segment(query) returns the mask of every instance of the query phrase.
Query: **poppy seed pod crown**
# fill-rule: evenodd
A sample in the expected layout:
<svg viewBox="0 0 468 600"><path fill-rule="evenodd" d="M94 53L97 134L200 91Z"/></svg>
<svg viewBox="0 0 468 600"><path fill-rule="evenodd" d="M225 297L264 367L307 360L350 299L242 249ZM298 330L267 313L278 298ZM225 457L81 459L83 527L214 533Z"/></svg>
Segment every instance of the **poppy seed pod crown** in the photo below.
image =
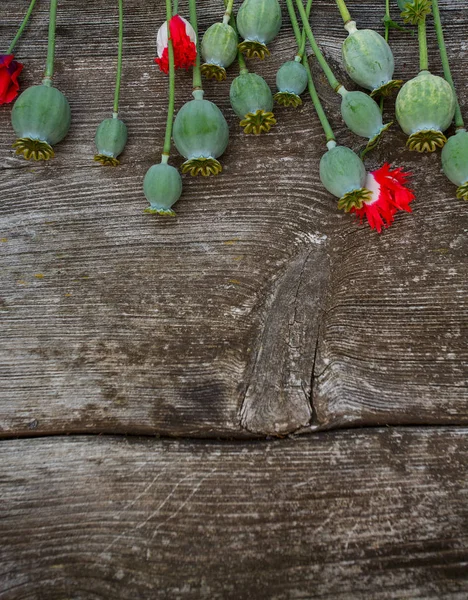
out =
<svg viewBox="0 0 468 600"><path fill-rule="evenodd" d="M282 22L281 8L277 0L244 0L238 11L236 23L239 33L245 40L239 44L239 50L249 58L256 57L262 59L271 54L266 45L275 38L281 28Z"/></svg>
<svg viewBox="0 0 468 600"><path fill-rule="evenodd" d="M205 176L216 175L222 171L221 164L216 159L224 153L229 141L229 131L227 123L222 113L214 103L203 99L203 90L197 90L192 93L195 99L184 104L178 113L174 122L173 137L178 152L188 160L182 165L182 172L194 175L201 175Z"/></svg>
<svg viewBox="0 0 468 600"><path fill-rule="evenodd" d="M255 73L244 72L234 79L230 88L230 101L233 109L237 116L241 119L240 124L244 129L244 132L248 134L252 133L257 134L264 132L268 132L276 122L272 111L273 107L273 97L270 88L264 79Z"/></svg>
<svg viewBox="0 0 468 600"><path fill-rule="evenodd" d="M26 159L47 160L54 157L54 152L52 146L61 141L68 132L71 120L71 113L68 101L64 95L57 89L48 85L37 85L26 89L18 98L12 110L11 119L12 125L18 138L13 146L16 150L16 154L22 154Z"/></svg>

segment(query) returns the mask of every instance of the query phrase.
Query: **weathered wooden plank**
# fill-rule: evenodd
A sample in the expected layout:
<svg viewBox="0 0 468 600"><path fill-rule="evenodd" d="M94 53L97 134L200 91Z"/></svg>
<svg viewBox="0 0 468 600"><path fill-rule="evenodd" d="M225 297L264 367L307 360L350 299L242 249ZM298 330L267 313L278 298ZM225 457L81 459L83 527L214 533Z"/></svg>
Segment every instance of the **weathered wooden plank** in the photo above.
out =
<svg viewBox="0 0 468 600"><path fill-rule="evenodd" d="M389 160L413 170L418 198L412 216L402 215L394 228L380 237L336 212L334 201L318 182L318 163L324 148L318 123L309 101L296 112L277 109L278 125L265 139L244 137L228 104L228 85L237 70L233 69L226 84L206 83L207 96L217 102L227 117L232 135L221 178L205 181L184 178L184 194L178 205L178 219L168 222L143 215L142 177L159 152L165 121L165 81L152 66L155 30L164 17L164 4L128 0L122 116L129 125L130 140L118 170L106 170L92 163L94 129L110 111L115 63L116 17L108 5L90 0L76 4L60 3L56 82L72 101L73 124L52 165L30 165L12 154L8 107L0 108L1 284L2 347L0 351L0 436L38 433L98 431L223 436L286 433L311 424L313 428L355 423L468 422L466 383L467 364L463 338L466 316L465 206L454 199L453 189L439 173L439 156L419 157L403 151L404 136L395 128L386 142L367 160L370 168ZM441 4L464 113L468 103L463 86L468 58L461 50L467 23L467 1ZM40 81L46 45L47 5L42 5L17 52L25 64L24 85ZM313 12L317 37L336 66L344 33L333 1L317 1ZM273 87L276 69L293 54L293 37L288 23L272 47L272 58L254 67ZM417 70L416 42L405 33L392 32L399 77L410 78ZM319 90L342 143L358 148L361 143L340 125L338 103L314 65ZM1 40L9 40L25 6L0 6ZM349 3L361 26L382 27L373 1ZM220 13L220 2L204 2L199 25L202 32ZM177 107L188 98L191 78L183 73L178 82ZM430 59L439 71L434 34L429 31Z"/></svg>
<svg viewBox="0 0 468 600"><path fill-rule="evenodd" d="M468 520L467 491L468 429L455 428L399 428L326 433L296 441L232 443L80 437L3 441L0 445L1 500L0 591L1 600L83 598L141 598L220 599L241 598L406 599L411 598L463 600L468 595Z"/></svg>

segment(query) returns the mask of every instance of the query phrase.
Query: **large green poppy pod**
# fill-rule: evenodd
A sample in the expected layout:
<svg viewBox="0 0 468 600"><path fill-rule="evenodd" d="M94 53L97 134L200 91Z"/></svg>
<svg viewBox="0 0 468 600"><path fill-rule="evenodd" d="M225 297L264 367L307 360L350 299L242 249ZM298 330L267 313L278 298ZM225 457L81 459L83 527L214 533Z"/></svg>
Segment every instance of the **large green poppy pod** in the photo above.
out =
<svg viewBox="0 0 468 600"><path fill-rule="evenodd" d="M238 36L234 29L230 25L223 23L215 23L206 30L201 43L201 52L204 62L201 68L202 74L208 78L213 78L219 81L226 79L226 68L230 66L235 59L237 54Z"/></svg>
<svg viewBox="0 0 468 600"><path fill-rule="evenodd" d="M298 61L288 61L281 66L276 75L276 83L278 90L273 99L280 105L297 107L303 103L300 96L306 89L308 82L308 76L306 68Z"/></svg>
<svg viewBox="0 0 468 600"><path fill-rule="evenodd" d="M222 170L222 165L215 159L224 153L229 141L229 131L227 123L223 115L217 106L211 102L203 99L203 90L197 90L192 93L195 99L182 106L175 119L173 131L173 138L179 153L187 159L182 166L182 173L189 173L194 176L199 175L207 176L219 174Z"/></svg>
<svg viewBox="0 0 468 600"><path fill-rule="evenodd" d="M443 133L450 125L454 116L456 104L456 99L452 88L446 80L429 72L424 70L404 85L397 96L396 103L396 118L402 129L408 136L407 145L410 150L415 150L419 152L433 152L438 147L442 148L447 140Z"/></svg>
<svg viewBox="0 0 468 600"><path fill-rule="evenodd" d="M56 88L46 85L37 85L27 89L19 96L14 105L11 116L12 126L18 138L13 145L18 155L23 155L26 159L47 160L54 157L54 151L52 146L61 141L68 132L71 120L71 113L68 101L64 95Z"/></svg>
<svg viewBox="0 0 468 600"><path fill-rule="evenodd" d="M380 95L387 96L402 85L403 80L393 80L394 66L394 59L390 47L383 37L375 31L370 29L358 30L353 20L344 25L349 34L342 46L342 55L345 68L349 76L360 86L371 91L371 97Z"/></svg>
<svg viewBox="0 0 468 600"><path fill-rule="evenodd" d="M281 28L282 20L281 9L278 0L244 0L238 11L236 22L238 30L244 41L239 44L239 50L249 58L258 58L263 59L271 54L266 45L275 38Z"/></svg>
<svg viewBox="0 0 468 600"><path fill-rule="evenodd" d="M453 183L458 186L457 193L457 198L463 199L468 201L468 134L466 129L460 129L452 136L448 140L443 149L441 154L443 171L449 180Z"/></svg>
<svg viewBox="0 0 468 600"><path fill-rule="evenodd" d="M401 15L403 19L406 23L417 24L420 20L424 18L431 13L431 0L397 0L399 7L401 11Z"/></svg>
<svg viewBox="0 0 468 600"><path fill-rule="evenodd" d="M365 184L367 176L366 170L362 161L353 151L346 147L340 146L336 146L336 142L332 141L326 145L330 148L322 157L320 163L320 178L325 188L331 193L339 199L338 208L348 212L353 208L361 209L365 201L369 201L372 196L372 192L365 188Z"/></svg>
<svg viewBox="0 0 468 600"><path fill-rule="evenodd" d="M96 132L95 138L95 142L97 149L97 153L94 157L94 160L99 162L104 165L117 166L119 163L118 157L124 149L127 141L127 128L124 122L115 117L106 119L100 124Z"/></svg>
<svg viewBox="0 0 468 600"><path fill-rule="evenodd" d="M177 169L163 162L150 167L145 176L143 183L143 188L145 196L151 206L146 208L145 212L153 214L157 214L165 216L175 216L175 212L171 208L180 198L182 191L182 180L180 174Z"/></svg>
<svg viewBox="0 0 468 600"><path fill-rule="evenodd" d="M253 133L258 135L263 132L268 132L276 122L272 111L273 107L273 97L270 88L264 79L255 73L244 72L234 79L230 88L230 101L233 109L237 116L241 119L240 124L244 129L244 132L248 134Z"/></svg>
<svg viewBox="0 0 468 600"><path fill-rule="evenodd" d="M342 97L341 108L341 113L344 121L349 129L355 134L369 139L367 146L367 150L374 148L380 139L382 135L393 123L389 123L384 125L382 119L382 114L378 105L369 95L359 91L348 92L343 86L338 91Z"/></svg>

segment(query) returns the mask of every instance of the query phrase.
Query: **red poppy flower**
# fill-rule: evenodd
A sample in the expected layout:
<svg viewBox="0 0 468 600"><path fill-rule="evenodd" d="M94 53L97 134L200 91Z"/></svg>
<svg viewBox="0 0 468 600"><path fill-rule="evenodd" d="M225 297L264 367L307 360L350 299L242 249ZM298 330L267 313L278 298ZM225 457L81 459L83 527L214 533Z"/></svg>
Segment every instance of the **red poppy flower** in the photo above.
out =
<svg viewBox="0 0 468 600"><path fill-rule="evenodd" d="M379 169L368 174L365 187L372 192L372 199L368 202L365 201L361 209L351 209L362 221L366 219L372 229L376 229L380 233L383 227L387 228L394 221L394 216L399 210L411 212L410 204L415 198L413 191L406 186L406 182L411 173L406 173L400 168L390 169L390 165L386 163Z"/></svg>
<svg viewBox="0 0 468 600"><path fill-rule="evenodd" d="M0 55L0 104L10 103L17 97L19 89L18 77L23 68L22 64L14 60L14 54L9 54L7 55Z"/></svg>
<svg viewBox="0 0 468 600"><path fill-rule="evenodd" d="M195 32L188 21L176 14L170 21L169 29L174 51L174 58L175 68L181 68L188 69L195 64L197 52L196 45L196 36ZM161 71L167 74L169 70L168 53L168 45L167 22L165 22L158 31L157 38L157 50L158 56L155 60Z"/></svg>

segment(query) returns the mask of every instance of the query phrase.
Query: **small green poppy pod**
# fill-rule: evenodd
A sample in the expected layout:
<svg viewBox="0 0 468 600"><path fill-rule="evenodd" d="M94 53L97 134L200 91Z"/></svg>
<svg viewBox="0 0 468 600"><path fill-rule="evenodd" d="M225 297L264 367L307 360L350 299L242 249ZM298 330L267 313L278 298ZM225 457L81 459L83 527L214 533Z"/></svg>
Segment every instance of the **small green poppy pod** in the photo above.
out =
<svg viewBox="0 0 468 600"><path fill-rule="evenodd" d="M266 45L275 38L281 28L282 20L281 9L278 0L244 0L238 11L236 23L238 30L244 41L239 44L239 50L248 58L258 58L263 59L271 54Z"/></svg>
<svg viewBox="0 0 468 600"><path fill-rule="evenodd" d="M300 96L305 90L307 86L308 80L307 70L300 62L296 61L289 61L283 64L278 71L276 77L276 83L278 90L273 99L280 105L297 107L303 103Z"/></svg>
<svg viewBox="0 0 468 600"><path fill-rule="evenodd" d="M372 97L380 95L387 96L402 85L403 80L393 80L394 66L394 59L390 47L383 37L375 31L370 29L358 30L353 20L344 25L349 34L342 46L342 53L345 69L352 80L362 87L371 91Z"/></svg>
<svg viewBox="0 0 468 600"><path fill-rule="evenodd" d="M326 145L329 149L322 157L320 163L320 178L325 188L331 193L339 199L338 208L348 212L353 208L361 209L365 201L369 201L372 195L371 191L365 188L365 184L367 176L365 167L361 159L349 148L342 146L337 146L335 141L331 141Z"/></svg>
<svg viewBox="0 0 468 600"><path fill-rule="evenodd" d="M241 119L240 124L244 129L244 132L248 134L253 133L257 135L263 132L268 132L276 122L272 111L273 107L273 97L270 88L264 79L255 73L244 72L234 79L230 88L230 102L233 109L237 116Z"/></svg>
<svg viewBox="0 0 468 600"><path fill-rule="evenodd" d="M173 137L178 152L187 159L182 166L182 173L189 173L194 176L199 175L207 176L219 174L222 170L222 165L215 159L224 153L229 141L229 131L227 123L222 113L214 103L203 99L203 90L196 90L192 93L195 99L186 103L179 111L174 122Z"/></svg>
<svg viewBox="0 0 468 600"><path fill-rule="evenodd" d="M399 7L401 11L401 15L403 19L406 23L416 24L422 19L431 13L431 0L397 0Z"/></svg>
<svg viewBox="0 0 468 600"><path fill-rule="evenodd" d="M449 180L453 183L458 186L457 193L457 198L467 200L468 202L468 132L464 129L459 129L456 134L450 137L444 147L441 154L443 171Z"/></svg>
<svg viewBox="0 0 468 600"><path fill-rule="evenodd" d="M152 165L147 172L144 178L143 185L144 194L150 205L144 212L166 216L175 216L176 213L171 208L180 198L182 191L182 180L178 170L163 161L169 157L165 156L160 164Z"/></svg>
<svg viewBox="0 0 468 600"><path fill-rule="evenodd" d="M208 78L213 78L219 81L226 79L226 68L230 66L236 57L237 53L238 36L234 29L229 25L224 23L215 23L206 30L201 43L201 52L204 62L201 68L202 74Z"/></svg>
<svg viewBox="0 0 468 600"><path fill-rule="evenodd" d="M100 124L96 132L95 138L95 142L97 149L97 153L93 159L104 165L118 166L119 162L117 158L122 152L125 147L127 140L127 128L124 122L115 117L106 119Z"/></svg>
<svg viewBox="0 0 468 600"><path fill-rule="evenodd" d="M26 159L47 160L54 157L54 151L52 146L61 141L68 132L71 120L71 113L69 103L65 96L56 88L46 85L37 85L27 89L18 97L13 108L11 116L12 127L19 139L12 145L18 155L23 155Z"/></svg>
<svg viewBox="0 0 468 600"><path fill-rule="evenodd" d="M348 92L343 86L338 91L342 97L341 108L341 113L344 121L349 129L355 134L369 139L366 150L369 150L375 147L382 135L393 123L389 123L384 125L382 119L382 114L378 105L369 95L359 91Z"/></svg>
<svg viewBox="0 0 468 600"><path fill-rule="evenodd" d="M407 143L408 149L420 152L433 152L438 147L442 148L447 140L443 133L450 125L454 116L456 104L456 99L451 86L446 80L427 71L421 71L416 77L405 83L398 95L396 101L396 118L402 129L409 136Z"/></svg>

